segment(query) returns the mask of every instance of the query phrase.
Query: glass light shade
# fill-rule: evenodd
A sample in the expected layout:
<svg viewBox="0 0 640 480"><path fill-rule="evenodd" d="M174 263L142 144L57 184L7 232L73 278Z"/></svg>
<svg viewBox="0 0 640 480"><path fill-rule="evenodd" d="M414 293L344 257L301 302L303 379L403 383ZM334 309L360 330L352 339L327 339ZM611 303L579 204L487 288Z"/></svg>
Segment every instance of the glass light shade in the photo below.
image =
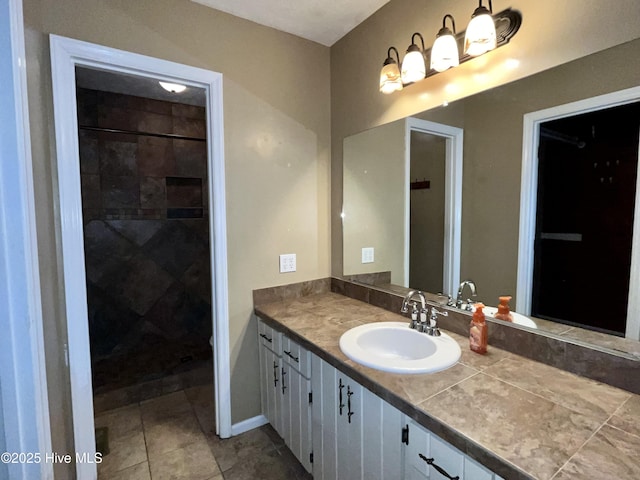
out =
<svg viewBox="0 0 640 480"><path fill-rule="evenodd" d="M432 69L438 72L442 72L452 67L455 67L459 65L459 57L457 43L455 37L451 34L445 34L437 37L431 50L431 61L430 65Z"/></svg>
<svg viewBox="0 0 640 480"><path fill-rule="evenodd" d="M496 48L496 35L495 24L493 18L487 10L486 13L479 14L473 16L467 28L465 38L465 53L472 56L478 56Z"/></svg>
<svg viewBox="0 0 640 480"><path fill-rule="evenodd" d="M426 72L426 67L423 54L418 49L413 51L409 51L405 56L402 62L402 66L401 77L404 84L416 82L425 78Z"/></svg>
<svg viewBox="0 0 640 480"><path fill-rule="evenodd" d="M187 87L184 85L172 83L167 82L159 81L159 83L163 89L164 89L172 93L180 93L184 91Z"/></svg>
<svg viewBox="0 0 640 480"><path fill-rule="evenodd" d="M395 62L384 65L381 71L380 76L380 92L386 94L390 94L396 91L402 90L403 86L399 69L397 63Z"/></svg>

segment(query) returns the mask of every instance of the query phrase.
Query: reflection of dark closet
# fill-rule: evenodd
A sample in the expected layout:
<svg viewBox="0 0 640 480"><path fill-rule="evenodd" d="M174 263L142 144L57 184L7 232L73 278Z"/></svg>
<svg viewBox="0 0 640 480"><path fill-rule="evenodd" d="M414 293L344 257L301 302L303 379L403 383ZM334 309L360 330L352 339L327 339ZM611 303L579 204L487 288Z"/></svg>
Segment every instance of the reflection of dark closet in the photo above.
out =
<svg viewBox="0 0 640 480"><path fill-rule="evenodd" d="M626 105L547 122L541 125L539 148L538 196L532 305L532 315L620 335L625 332L629 285L640 124L640 103Z"/></svg>
<svg viewBox="0 0 640 480"><path fill-rule="evenodd" d="M186 386L180 384L193 372L204 370L211 361L211 297L207 181L207 161L205 108L82 88L77 91L81 180L90 340L94 394L135 386L146 386L138 391L143 398ZM128 401L140 400L129 395ZM209 383L212 369L208 368Z"/></svg>

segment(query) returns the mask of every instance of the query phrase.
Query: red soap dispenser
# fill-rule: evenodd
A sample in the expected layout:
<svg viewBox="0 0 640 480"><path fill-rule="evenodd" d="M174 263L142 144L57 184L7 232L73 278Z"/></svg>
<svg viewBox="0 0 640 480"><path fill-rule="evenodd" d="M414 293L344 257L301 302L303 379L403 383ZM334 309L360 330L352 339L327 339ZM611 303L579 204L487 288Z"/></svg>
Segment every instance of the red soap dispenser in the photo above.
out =
<svg viewBox="0 0 640 480"><path fill-rule="evenodd" d="M512 298L511 296L500 296L499 301L498 310L494 317L494 318L505 321L513 322L513 317L510 311L509 302Z"/></svg>
<svg viewBox="0 0 640 480"><path fill-rule="evenodd" d="M484 354L487 352L488 336L488 328L485 320L485 316L483 312L484 304L480 303L475 304L475 309L470 326L470 349L477 353Z"/></svg>

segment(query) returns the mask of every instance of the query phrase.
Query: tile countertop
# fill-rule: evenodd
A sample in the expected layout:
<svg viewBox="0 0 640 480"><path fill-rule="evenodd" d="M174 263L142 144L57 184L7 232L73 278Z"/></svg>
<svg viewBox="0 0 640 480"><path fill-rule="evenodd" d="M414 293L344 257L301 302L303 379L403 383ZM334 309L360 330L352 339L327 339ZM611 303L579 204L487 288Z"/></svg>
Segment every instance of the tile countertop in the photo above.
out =
<svg viewBox="0 0 640 480"><path fill-rule="evenodd" d="M485 356L469 351L468 338L448 332L461 345L462 355L458 363L445 371L432 374L407 375L386 373L362 366L348 359L339 348L339 337L353 326L380 321L407 321L405 317L335 293L320 293L298 298L257 305L254 312L263 320L349 376L430 430L506 479L593 479L598 478L639 479L640 473L640 396L491 347Z"/></svg>

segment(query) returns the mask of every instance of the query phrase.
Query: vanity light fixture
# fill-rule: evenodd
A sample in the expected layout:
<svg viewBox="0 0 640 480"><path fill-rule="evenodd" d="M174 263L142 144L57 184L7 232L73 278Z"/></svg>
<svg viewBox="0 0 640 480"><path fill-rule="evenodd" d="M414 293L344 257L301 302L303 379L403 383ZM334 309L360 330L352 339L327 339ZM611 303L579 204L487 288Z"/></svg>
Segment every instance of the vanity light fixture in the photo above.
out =
<svg viewBox="0 0 640 480"><path fill-rule="evenodd" d="M456 31L454 17L448 14L444 16L442 27L438 33L435 41L431 50L431 60L430 65L432 69L438 72L442 72L448 69L459 65L459 55L457 42L455 36ZM453 32L445 24L448 17L451 21Z"/></svg>
<svg viewBox="0 0 640 480"><path fill-rule="evenodd" d="M497 44L495 22L492 16L492 0L489 0L489 10L482 5L482 0L479 0L479 5L474 12L466 31L464 46L464 52L469 55L474 56L478 56L496 48Z"/></svg>
<svg viewBox="0 0 640 480"><path fill-rule="evenodd" d="M425 49L423 36L417 32L412 35L412 41L402 62L400 62L398 52L394 47L390 47L380 75L380 92L389 94L402 89L398 83L397 74L397 65L401 63L400 83L404 87L456 66L488 51L502 46L508 43L518 31L522 22L522 15L516 10L508 9L492 15L492 2L489 0L489 10L481 4L483 0L479 0L479 7L475 10L470 23L466 31L456 33L454 18L448 14L444 16L442 26L431 49ZM477 22L486 25L488 21L490 28L488 33L475 34ZM445 26L448 17L451 21L452 31ZM422 50L415 41L416 36L420 38L422 45ZM430 67L427 71L425 60L428 56L430 60ZM391 50L396 52L397 62L391 55Z"/></svg>
<svg viewBox="0 0 640 480"><path fill-rule="evenodd" d="M405 56L402 62L402 66L401 77L404 84L412 83L424 79L426 74L424 39L420 33L417 32L412 35L411 44L408 48ZM421 39L422 49L416 45L414 38L417 36Z"/></svg>
<svg viewBox="0 0 640 480"><path fill-rule="evenodd" d="M389 94L402 89L403 85L399 68L400 59L399 58L399 53L395 47L390 47L388 50L387 58L384 63L380 75L380 90L382 93ZM396 55L396 59L393 58L391 54L393 50Z"/></svg>
<svg viewBox="0 0 640 480"><path fill-rule="evenodd" d="M159 83L163 89L164 89L169 92L174 93L180 93L184 91L187 87L184 85L172 83L167 82L159 81Z"/></svg>

